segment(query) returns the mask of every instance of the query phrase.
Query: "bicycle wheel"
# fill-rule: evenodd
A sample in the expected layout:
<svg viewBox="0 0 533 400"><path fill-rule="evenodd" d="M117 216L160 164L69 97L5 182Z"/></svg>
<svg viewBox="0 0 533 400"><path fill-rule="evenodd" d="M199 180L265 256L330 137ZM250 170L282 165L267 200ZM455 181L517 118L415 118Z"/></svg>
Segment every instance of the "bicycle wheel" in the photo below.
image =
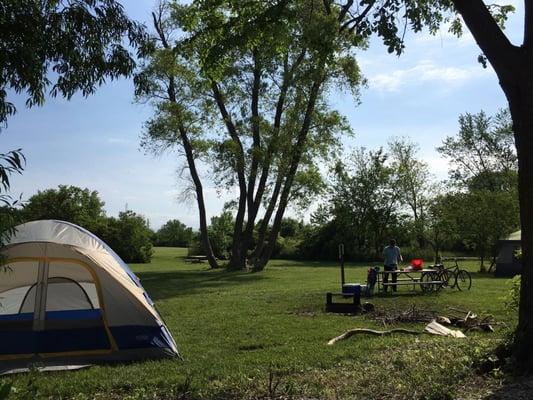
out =
<svg viewBox="0 0 533 400"><path fill-rule="evenodd" d="M446 269L443 269L439 274L439 281L440 279L443 283L442 282L442 287L449 287L449 283L451 276L450 272Z"/></svg>
<svg viewBox="0 0 533 400"><path fill-rule="evenodd" d="M434 289L434 284L432 283L433 279L432 273L423 272L420 278L420 282L419 283L422 291L426 293L431 293Z"/></svg>
<svg viewBox="0 0 533 400"><path fill-rule="evenodd" d="M430 273L432 281L437 282L442 282L440 283L434 283L434 289L437 293L440 290L444 287L444 282L442 278L442 273L440 272L433 272L431 273Z"/></svg>
<svg viewBox="0 0 533 400"><path fill-rule="evenodd" d="M455 286L460 290L470 290L472 282L471 276L469 272L465 270L459 270L456 275L455 280L454 286Z"/></svg>
<svg viewBox="0 0 533 400"><path fill-rule="evenodd" d="M449 283L450 275L449 271L445 269L441 269L434 272L434 276L436 281L440 281L439 288L447 287Z"/></svg>

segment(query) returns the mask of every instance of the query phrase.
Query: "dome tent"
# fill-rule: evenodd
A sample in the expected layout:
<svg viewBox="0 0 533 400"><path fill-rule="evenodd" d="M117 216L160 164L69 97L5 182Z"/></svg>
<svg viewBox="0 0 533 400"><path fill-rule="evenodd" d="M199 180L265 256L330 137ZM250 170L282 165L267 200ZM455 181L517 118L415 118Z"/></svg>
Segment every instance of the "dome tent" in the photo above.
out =
<svg viewBox="0 0 533 400"><path fill-rule="evenodd" d="M93 234L78 226L67 222L54 220L42 220L19 225L1 252L6 259L0 271L0 373L38 363L43 366L65 366L95 363L101 361L122 361L177 356L178 352L174 341L149 297L134 274L113 250Z"/></svg>

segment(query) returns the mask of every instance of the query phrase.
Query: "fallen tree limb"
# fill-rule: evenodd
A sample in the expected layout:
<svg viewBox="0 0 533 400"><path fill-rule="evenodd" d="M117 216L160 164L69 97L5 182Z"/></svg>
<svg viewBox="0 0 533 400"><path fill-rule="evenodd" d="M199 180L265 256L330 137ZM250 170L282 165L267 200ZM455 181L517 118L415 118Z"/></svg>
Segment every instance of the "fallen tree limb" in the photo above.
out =
<svg viewBox="0 0 533 400"><path fill-rule="evenodd" d="M392 329L384 331L380 331L364 328L358 328L349 330L341 335L330 340L326 345L332 345L339 341L344 340L356 334L361 333L370 334L380 336L396 333L401 333L417 335L425 333L435 335L462 338L466 337L461 331L449 329L433 320L433 321L426 325L423 331L418 331L401 328Z"/></svg>
<svg viewBox="0 0 533 400"><path fill-rule="evenodd" d="M352 329L344 333L343 334L328 341L327 345L332 345L339 341L344 340L356 334L360 334L361 333L366 334L370 334L378 336L381 336L396 333L401 333L418 335L424 333L423 331L417 331L406 329L400 328L392 329L384 331L379 331L370 329L362 328L355 328L357 329Z"/></svg>

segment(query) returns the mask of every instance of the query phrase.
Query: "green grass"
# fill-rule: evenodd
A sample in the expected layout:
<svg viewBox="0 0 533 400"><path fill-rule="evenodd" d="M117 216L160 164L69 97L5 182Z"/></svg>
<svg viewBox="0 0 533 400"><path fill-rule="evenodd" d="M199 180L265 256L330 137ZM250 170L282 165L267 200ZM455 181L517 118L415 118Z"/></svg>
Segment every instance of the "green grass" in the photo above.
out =
<svg viewBox="0 0 533 400"><path fill-rule="evenodd" d="M188 264L183 261L184 249L157 248L152 264L132 266L159 309L177 343L184 360L175 359L118 365L96 366L76 372L22 374L2 380L13 384L12 398L104 399L271 398L282 396L301 398L392 398L396 399L427 398L443 399L453 398L457 391L472 375L472 361L501 342L508 330L498 326L496 333L469 333L467 339L461 340L422 335L417 337L402 335L383 337L360 335L327 347L328 340L354 327L382 328L368 316L352 316L327 314L323 311L326 291L339 291L339 267L333 263L284 261L275 260L261 273L229 272L222 270L209 270L206 264ZM515 322L515 316L507 310L502 300L509 288L507 280L474 273L472 290L468 292L446 289L435 295L414 294L403 288L397 296L375 297L370 300L380 309L415 307L447 313L450 306L483 314L488 313L512 327ZM345 270L348 282L365 282L367 266L350 264ZM474 272L477 267L473 262L459 264ZM401 327L422 329L423 324L405 325Z"/></svg>

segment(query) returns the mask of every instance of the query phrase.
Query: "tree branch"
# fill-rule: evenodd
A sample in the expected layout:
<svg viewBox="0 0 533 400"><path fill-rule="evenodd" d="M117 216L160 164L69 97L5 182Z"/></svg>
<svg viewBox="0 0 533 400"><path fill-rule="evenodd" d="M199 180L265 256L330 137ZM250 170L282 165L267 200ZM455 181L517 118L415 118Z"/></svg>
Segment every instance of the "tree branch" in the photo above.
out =
<svg viewBox="0 0 533 400"><path fill-rule="evenodd" d="M354 2L354 0L348 0L346 4L343 6L342 7L338 17L338 21L341 22L342 22Z"/></svg>
<svg viewBox="0 0 533 400"><path fill-rule="evenodd" d="M251 112L252 118L251 122L253 139L252 152L252 161L249 176L247 193L248 209L249 219L255 219L255 215L249 215L251 214L255 214L253 206L254 198L254 193L258 167L259 163L259 153L261 149L260 123L259 110L259 102L261 79L261 66L260 66L258 50L254 48L253 55L253 80L252 91Z"/></svg>
<svg viewBox="0 0 533 400"><path fill-rule="evenodd" d="M340 29L341 31L347 28L352 24L354 25L348 31L353 32L358 25L367 15L373 7L375 4L375 0L370 2L369 3L362 13L355 17L349 20L342 25ZM339 23L343 21L339 19Z"/></svg>
<svg viewBox="0 0 533 400"><path fill-rule="evenodd" d="M499 80L512 78L516 47L512 45L490 13L489 10L482 0L451 0L462 17L477 43L493 67L500 78Z"/></svg>

